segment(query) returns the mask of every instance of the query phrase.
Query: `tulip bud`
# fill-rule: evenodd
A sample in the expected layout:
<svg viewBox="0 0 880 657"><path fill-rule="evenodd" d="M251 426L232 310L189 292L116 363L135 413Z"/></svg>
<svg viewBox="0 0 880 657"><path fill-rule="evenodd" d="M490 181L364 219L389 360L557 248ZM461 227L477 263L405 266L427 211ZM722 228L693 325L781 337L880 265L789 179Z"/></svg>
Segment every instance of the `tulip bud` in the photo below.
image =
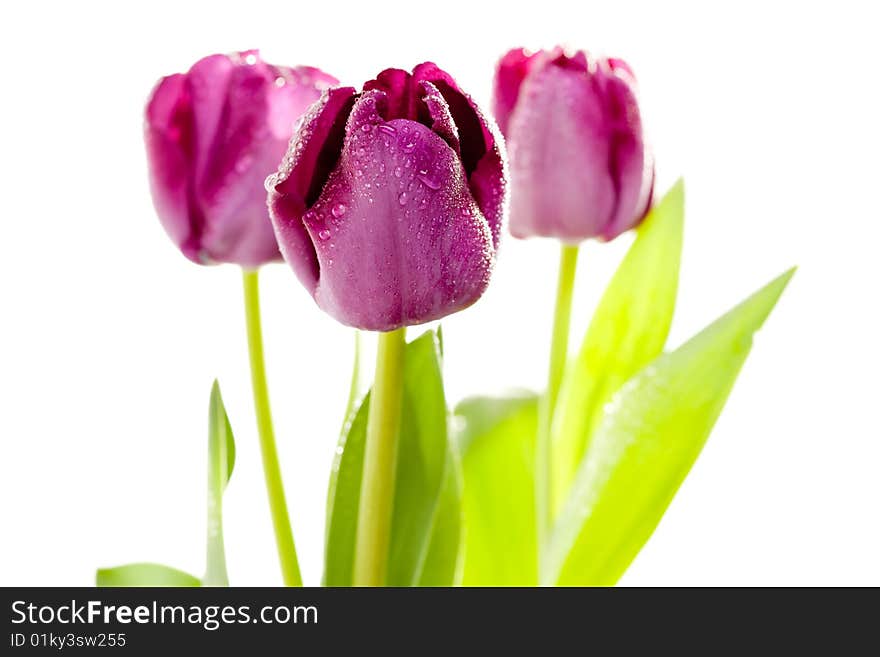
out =
<svg viewBox="0 0 880 657"><path fill-rule="evenodd" d="M493 267L506 201L506 174L501 137L468 95L462 92L451 77L431 63L420 64L412 73L388 68L357 93L353 88L332 89L308 112L277 174L267 181L270 212L282 254L321 308L344 324L367 330L387 331L436 319L470 306L484 293Z"/></svg>
<svg viewBox="0 0 880 657"><path fill-rule="evenodd" d="M494 112L508 143L512 190L510 229L514 237L547 236L574 243L593 237L608 241L638 224L644 218L651 203L654 173L653 157L645 144L632 72L622 60L591 57L581 50L571 56L558 49L530 54L520 48L505 54L497 67L494 88Z"/></svg>
<svg viewBox="0 0 880 657"><path fill-rule="evenodd" d="M323 90L338 82L318 69L277 67L261 61L256 50L230 55L213 55L196 62L188 72L162 78L154 89L145 111L145 137L154 206L166 231L185 256L199 264L234 263L250 269L281 258L265 205L264 178L275 169L293 133L294 123Z"/></svg>

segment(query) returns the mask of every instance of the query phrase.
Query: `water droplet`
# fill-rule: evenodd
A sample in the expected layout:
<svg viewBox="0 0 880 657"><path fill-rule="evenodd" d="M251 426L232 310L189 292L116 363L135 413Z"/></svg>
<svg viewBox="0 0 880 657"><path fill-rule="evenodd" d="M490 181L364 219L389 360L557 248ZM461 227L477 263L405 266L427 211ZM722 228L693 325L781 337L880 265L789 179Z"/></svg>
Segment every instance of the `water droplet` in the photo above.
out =
<svg viewBox="0 0 880 657"><path fill-rule="evenodd" d="M277 87L283 87L286 83L286 79L285 81L284 77L278 76L280 77L276 77L274 82Z"/></svg>
<svg viewBox="0 0 880 657"><path fill-rule="evenodd" d="M342 203L338 203L331 208L331 213L335 218L339 218L345 214L347 207Z"/></svg>
<svg viewBox="0 0 880 657"><path fill-rule="evenodd" d="M398 197L399 204L402 206L406 204L408 200L408 196L406 192L402 192Z"/></svg>
<svg viewBox="0 0 880 657"><path fill-rule="evenodd" d="M414 139L406 142L402 147L402 151L409 153L411 152L415 149L416 143Z"/></svg>
<svg viewBox="0 0 880 657"><path fill-rule="evenodd" d="M402 170L399 166L394 169L394 173L395 177L400 178L402 175Z"/></svg>
<svg viewBox="0 0 880 657"><path fill-rule="evenodd" d="M256 55L252 54L247 54L245 58L245 62L249 65L255 65L257 61Z"/></svg>
<svg viewBox="0 0 880 657"><path fill-rule="evenodd" d="M419 181L429 188L433 190L439 190L441 186L440 182L434 178L428 175L424 174L420 171L417 177Z"/></svg>
<svg viewBox="0 0 880 657"><path fill-rule="evenodd" d="M315 212L311 210L310 210L305 213L304 218L305 221L314 222L317 218L317 216Z"/></svg>
<svg viewBox="0 0 880 657"><path fill-rule="evenodd" d="M327 229L323 229L318 233L318 237L322 240L326 240L330 238L331 234L329 230Z"/></svg>
<svg viewBox="0 0 880 657"><path fill-rule="evenodd" d="M387 124L382 124L378 126L379 130L387 134L392 135L396 133L396 129L392 126Z"/></svg>
<svg viewBox="0 0 880 657"><path fill-rule="evenodd" d="M365 133L369 133L372 129L371 125L367 123L366 123L361 126L361 130Z"/></svg>

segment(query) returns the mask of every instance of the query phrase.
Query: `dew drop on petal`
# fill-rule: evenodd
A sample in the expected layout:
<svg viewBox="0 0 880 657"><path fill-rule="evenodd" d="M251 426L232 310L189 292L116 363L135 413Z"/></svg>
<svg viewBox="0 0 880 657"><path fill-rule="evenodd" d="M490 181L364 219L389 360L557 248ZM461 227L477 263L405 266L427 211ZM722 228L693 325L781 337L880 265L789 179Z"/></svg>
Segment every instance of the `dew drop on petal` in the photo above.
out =
<svg viewBox="0 0 880 657"><path fill-rule="evenodd" d="M401 206L407 205L406 204L408 200L408 196L406 192L402 192L398 197L398 201Z"/></svg>
<svg viewBox="0 0 880 657"><path fill-rule="evenodd" d="M435 191L440 189L441 185L439 181L432 177L420 171L417 177L420 182L430 189Z"/></svg>
<svg viewBox="0 0 880 657"><path fill-rule="evenodd" d="M392 126L387 124L382 124L378 126L378 129L387 134L392 135L396 133L396 129Z"/></svg>
<svg viewBox="0 0 880 657"><path fill-rule="evenodd" d="M338 203L331 208L331 213L335 218L339 218L345 214L347 207L342 203Z"/></svg>
<svg viewBox="0 0 880 657"><path fill-rule="evenodd" d="M318 237L322 240L326 240L330 238L331 234L329 230L327 229L323 229L318 233Z"/></svg>

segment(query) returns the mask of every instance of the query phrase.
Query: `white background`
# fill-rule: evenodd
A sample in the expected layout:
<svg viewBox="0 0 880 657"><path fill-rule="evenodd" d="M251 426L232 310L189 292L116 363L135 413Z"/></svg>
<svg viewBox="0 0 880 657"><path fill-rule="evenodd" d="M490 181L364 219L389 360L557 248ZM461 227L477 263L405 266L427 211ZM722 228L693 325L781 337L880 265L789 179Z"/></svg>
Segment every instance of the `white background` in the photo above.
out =
<svg viewBox="0 0 880 657"><path fill-rule="evenodd" d="M199 574L204 566L203 543L207 400L212 379L219 376L238 441L236 472L225 496L228 563L232 584L274 584L280 582L261 474L249 388L239 272L233 267L201 268L185 260L168 241L154 215L148 191L141 131L143 102L158 76L184 69L204 54L258 47L272 63L318 65L356 86L387 66L409 67L429 58L439 63L481 102L488 103L493 62L511 46L565 43L628 58L641 82L643 114L656 148L661 191L682 173L687 181L687 222L678 310L669 344L674 347L738 300L794 263L801 267L757 343L709 443L655 534L622 581L627 585L880 584L880 454L877 316L878 155L877 39L868 3L508 2L176 2L3 3L0 20L4 53L0 118L0 441L0 585L90 585L96 567L141 560L159 561ZM346 396L352 334L321 313L285 265L264 269L264 304L270 385L296 539L307 584L320 580L326 478ZM476 306L444 322L449 397L543 384L556 263L556 244L507 238L491 289ZM630 241L626 236L611 245L588 244L582 251L573 321L574 348L602 289Z"/></svg>

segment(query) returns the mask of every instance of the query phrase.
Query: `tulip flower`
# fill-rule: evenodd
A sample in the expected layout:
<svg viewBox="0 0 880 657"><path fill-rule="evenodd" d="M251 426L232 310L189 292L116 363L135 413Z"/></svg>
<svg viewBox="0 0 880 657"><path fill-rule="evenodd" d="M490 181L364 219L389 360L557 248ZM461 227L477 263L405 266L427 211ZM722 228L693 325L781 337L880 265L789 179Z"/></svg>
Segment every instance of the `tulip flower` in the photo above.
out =
<svg viewBox="0 0 880 657"><path fill-rule="evenodd" d="M452 77L431 63L422 63L411 72L389 68L365 84L360 94L350 87L331 90L309 111L276 175L267 180L270 212L283 256L322 309L342 323L379 332L375 380L370 399L354 563L354 583L361 586L385 584L401 406L402 366L406 327L447 316L474 303L486 289L493 266L506 205L505 163L501 136L468 95L462 92Z"/></svg>
<svg viewBox="0 0 880 657"><path fill-rule="evenodd" d="M509 51L498 63L494 84L493 110L509 146L512 192L510 230L515 237L549 236L562 241L547 387L540 409L536 457L536 505L539 530L545 539L552 521L550 508L551 458L551 433L553 415L567 360L570 317L579 242L592 237L607 241L636 226L645 216L651 203L654 177L653 158L645 142L636 93L635 79L629 66L621 59L593 57L582 50L572 54L557 48L532 54L520 48Z"/></svg>
<svg viewBox="0 0 880 657"><path fill-rule="evenodd" d="M428 62L410 72L394 69L384 70L359 93L349 87L333 89L307 115L277 175L267 182L270 210L282 254L320 307L342 323L366 330L389 331L443 317L473 304L486 289L495 258L505 205L505 168L501 142L494 126L448 74Z"/></svg>
<svg viewBox="0 0 880 657"><path fill-rule="evenodd" d="M507 139L510 158L512 189L510 230L515 237L545 236L558 238L571 245L592 237L608 241L638 224L644 217L651 203L654 173L652 154L645 144L632 71L622 59L594 58L580 51L570 56L559 49L531 54L516 48L503 57L496 71L493 111Z"/></svg>
<svg viewBox="0 0 880 657"><path fill-rule="evenodd" d="M170 75L159 80L146 107L145 137L154 206L166 231L187 258L199 264L234 263L243 268L245 310L255 408L269 502L284 581L289 585L301 585L301 576L288 515L271 418L265 372L259 304L258 266L281 258L265 202L264 178L276 167L303 112L328 88L338 81L318 69L309 67L278 67L262 61L256 50L227 55L211 55L196 62L187 73Z"/></svg>
<svg viewBox="0 0 880 657"><path fill-rule="evenodd" d="M228 55L211 55L196 62L188 72L166 76L158 82L146 107L145 137L154 206L167 233L186 257L200 264L234 263L250 269L281 258L265 205L263 182L285 152L297 119L336 80L318 69L307 67L278 67L262 61L256 50Z"/></svg>

